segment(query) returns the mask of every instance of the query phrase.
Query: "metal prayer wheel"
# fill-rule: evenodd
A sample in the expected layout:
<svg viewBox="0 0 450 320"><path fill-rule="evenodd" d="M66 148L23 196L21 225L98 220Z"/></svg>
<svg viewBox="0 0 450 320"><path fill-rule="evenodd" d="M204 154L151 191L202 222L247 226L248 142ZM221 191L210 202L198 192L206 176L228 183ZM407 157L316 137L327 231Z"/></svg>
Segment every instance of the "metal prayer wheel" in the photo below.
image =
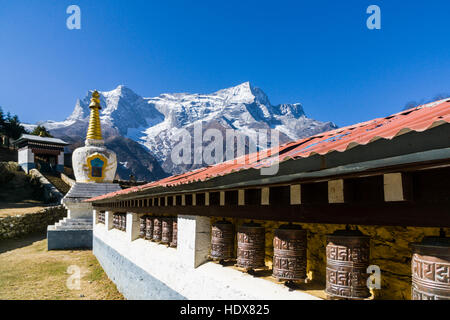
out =
<svg viewBox="0 0 450 320"><path fill-rule="evenodd" d="M162 237L162 218L160 217L154 217L153 220L153 235L152 240L157 242L161 241Z"/></svg>
<svg viewBox="0 0 450 320"><path fill-rule="evenodd" d="M118 218L119 218L118 214L113 214L113 228L118 229L119 227Z"/></svg>
<svg viewBox="0 0 450 320"><path fill-rule="evenodd" d="M118 230L122 230L122 216L121 214L117 214L117 228Z"/></svg>
<svg viewBox="0 0 450 320"><path fill-rule="evenodd" d="M119 224L119 229L123 231L126 231L126 214L122 214L118 217L120 217Z"/></svg>
<svg viewBox="0 0 450 320"><path fill-rule="evenodd" d="M174 217L173 219L172 236L172 240L170 244L170 247L177 247L177 217Z"/></svg>
<svg viewBox="0 0 450 320"><path fill-rule="evenodd" d="M411 292L412 300L450 300L450 238L445 236L442 231L440 237L425 237L421 243L412 243L411 246L413 250L412 263L412 290Z"/></svg>
<svg viewBox="0 0 450 320"><path fill-rule="evenodd" d="M126 230L126 214L118 213L113 215L113 226L114 228L119 230L124 231Z"/></svg>
<svg viewBox="0 0 450 320"><path fill-rule="evenodd" d="M163 218L162 221L162 229L161 242L165 244L170 244L170 243L172 240L173 220L173 218Z"/></svg>
<svg viewBox="0 0 450 320"><path fill-rule="evenodd" d="M298 225L289 224L280 226L280 228L275 230L273 242L274 253L273 260L273 276L279 280L302 280L306 279L307 255L307 231Z"/></svg>
<svg viewBox="0 0 450 320"><path fill-rule="evenodd" d="M153 217L149 216L146 216L145 223L146 221L145 234L145 239L150 240L154 239L153 238Z"/></svg>
<svg viewBox="0 0 450 320"><path fill-rule="evenodd" d="M234 226L231 222L224 220L216 222L212 225L211 236L211 252L210 257L216 259L224 259L222 260L230 259L234 257Z"/></svg>
<svg viewBox="0 0 450 320"><path fill-rule="evenodd" d="M367 285L368 274L367 269L369 265L370 253L370 237L364 235L358 230L351 230L348 228L345 230L338 230L327 237L326 258L327 256L326 279L326 288L325 292L332 297L351 299L364 299L370 297L370 292Z"/></svg>
<svg viewBox="0 0 450 320"><path fill-rule="evenodd" d="M238 239L237 254L237 266L242 268L249 269L265 267L265 228L259 224L251 222L251 223L244 224L238 228L237 239Z"/></svg>
<svg viewBox="0 0 450 320"><path fill-rule="evenodd" d="M105 224L105 213L103 212L98 212L97 217L97 223L100 223Z"/></svg>
<svg viewBox="0 0 450 320"><path fill-rule="evenodd" d="M142 216L141 218L140 216L140 223L139 227L140 225L139 237L141 238L145 238L146 230L146 216Z"/></svg>

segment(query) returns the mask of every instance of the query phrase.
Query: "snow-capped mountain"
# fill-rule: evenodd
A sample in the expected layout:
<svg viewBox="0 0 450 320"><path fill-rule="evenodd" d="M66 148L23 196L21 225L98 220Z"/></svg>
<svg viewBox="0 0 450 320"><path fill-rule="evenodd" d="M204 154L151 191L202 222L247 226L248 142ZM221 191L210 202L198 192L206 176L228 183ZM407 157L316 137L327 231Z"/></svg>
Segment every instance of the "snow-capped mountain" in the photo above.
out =
<svg viewBox="0 0 450 320"><path fill-rule="evenodd" d="M172 164L170 154L174 146L178 143L179 139L175 139L180 130L185 129L192 133L195 124L201 123L204 130L208 128L216 128L223 132L227 129L234 129L242 133L258 129L272 129L280 132L280 143L301 138L336 128L332 122L322 122L307 118L301 103L272 105L267 96L262 90L246 82L237 86L225 89L209 94L172 93L162 94L158 97L146 98L138 95L130 89L122 85L111 91L100 92L102 109L101 114L102 128L105 136L122 136L135 141L144 146L157 160L165 171L169 173L179 173L202 165L178 167ZM60 122L48 121L41 123L45 126L56 136L64 138L66 136L84 138L90 114L89 105L92 91L82 99L77 101L74 111L65 121ZM128 159L118 159L122 163L126 163Z"/></svg>

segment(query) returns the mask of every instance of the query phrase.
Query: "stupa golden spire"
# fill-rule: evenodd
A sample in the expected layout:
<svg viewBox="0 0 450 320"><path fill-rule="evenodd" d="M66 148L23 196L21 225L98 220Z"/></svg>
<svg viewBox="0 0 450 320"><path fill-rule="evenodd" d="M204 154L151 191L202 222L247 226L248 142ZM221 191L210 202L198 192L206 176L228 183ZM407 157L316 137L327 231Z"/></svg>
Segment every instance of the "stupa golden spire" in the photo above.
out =
<svg viewBox="0 0 450 320"><path fill-rule="evenodd" d="M99 111L101 109L100 102L100 96L97 90L95 90L92 94L91 102L89 106L91 110L88 130L86 139L89 139L102 140L101 126L100 122Z"/></svg>

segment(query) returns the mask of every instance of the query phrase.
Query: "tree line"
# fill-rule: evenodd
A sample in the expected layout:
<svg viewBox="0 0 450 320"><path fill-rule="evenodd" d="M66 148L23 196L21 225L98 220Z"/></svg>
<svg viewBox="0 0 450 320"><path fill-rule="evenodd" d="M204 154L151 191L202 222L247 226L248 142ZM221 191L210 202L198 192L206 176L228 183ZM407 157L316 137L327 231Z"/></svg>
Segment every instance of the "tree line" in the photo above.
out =
<svg viewBox="0 0 450 320"><path fill-rule="evenodd" d="M5 113L0 105L0 135L4 135L8 138L7 142L9 146L9 139L17 140L23 134L28 134L40 136L45 137L53 137L47 129L43 126L39 125L32 130L31 132L25 129L25 128L20 121L18 115L13 115L9 112Z"/></svg>

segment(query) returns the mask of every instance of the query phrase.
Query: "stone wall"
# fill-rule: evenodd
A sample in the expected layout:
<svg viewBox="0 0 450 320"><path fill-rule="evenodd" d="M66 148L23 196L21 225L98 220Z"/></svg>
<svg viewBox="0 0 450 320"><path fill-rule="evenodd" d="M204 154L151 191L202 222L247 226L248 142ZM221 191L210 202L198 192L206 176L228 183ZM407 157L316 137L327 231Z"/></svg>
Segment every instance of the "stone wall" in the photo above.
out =
<svg viewBox="0 0 450 320"><path fill-rule="evenodd" d="M4 217L5 218L0 218L0 240L4 239L17 238L33 232L43 232L47 230L47 226L55 223L67 216L67 210L62 206L51 207L45 208L35 213Z"/></svg>
<svg viewBox="0 0 450 320"><path fill-rule="evenodd" d="M62 199L64 196L57 188L36 169L32 169L31 168L30 173L31 176L36 178L43 187L44 189L44 195L45 199L47 202L56 203L60 203Z"/></svg>
<svg viewBox="0 0 450 320"><path fill-rule="evenodd" d="M411 260L412 256L409 244L413 242L420 242L424 236L435 236L439 235L439 228L398 227L390 226L363 226L357 225L358 229L366 235L371 236L371 249L370 264L379 266L381 270L381 289L372 291L375 299L411 299ZM308 230L307 273L309 279L325 283L326 259L326 235L330 234L339 229L345 229L345 225L317 224L297 223ZM265 221L253 220L266 228L266 265L272 268L273 250L273 243L274 230L286 222ZM250 222L250 219L226 219L233 222L236 228L246 222ZM446 234L450 234L450 228L444 228ZM221 219L211 218L211 223ZM357 226L351 225L352 228Z"/></svg>
<svg viewBox="0 0 450 320"><path fill-rule="evenodd" d="M62 181L71 187L77 182L66 175L67 174L61 173L61 177Z"/></svg>

